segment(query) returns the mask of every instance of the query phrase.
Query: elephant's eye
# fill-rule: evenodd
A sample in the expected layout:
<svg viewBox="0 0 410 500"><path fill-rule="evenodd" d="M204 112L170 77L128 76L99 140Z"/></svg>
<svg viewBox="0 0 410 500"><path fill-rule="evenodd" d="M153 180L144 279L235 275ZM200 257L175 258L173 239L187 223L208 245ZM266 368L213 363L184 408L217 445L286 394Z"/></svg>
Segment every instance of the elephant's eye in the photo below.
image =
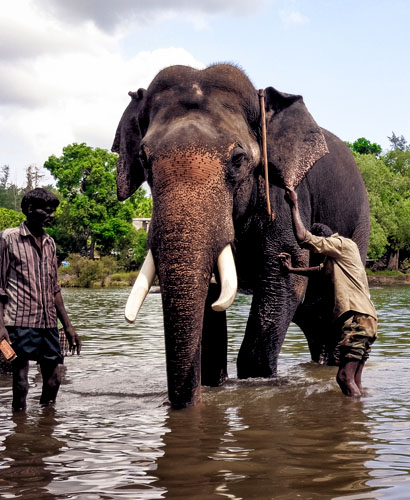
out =
<svg viewBox="0 0 410 500"><path fill-rule="evenodd" d="M234 152L232 156L232 165L236 167L240 167L246 160L247 162L247 157L246 153L242 150L238 151L234 151Z"/></svg>

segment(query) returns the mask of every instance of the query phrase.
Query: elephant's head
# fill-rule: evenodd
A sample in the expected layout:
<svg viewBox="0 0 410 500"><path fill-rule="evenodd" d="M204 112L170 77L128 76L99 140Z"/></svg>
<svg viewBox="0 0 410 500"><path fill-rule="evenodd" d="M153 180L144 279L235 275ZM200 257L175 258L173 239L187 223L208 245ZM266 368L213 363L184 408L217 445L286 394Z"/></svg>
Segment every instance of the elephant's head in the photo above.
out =
<svg viewBox="0 0 410 500"><path fill-rule="evenodd" d="M113 150L119 153L117 183L119 200L127 199L146 179L151 189L153 200L153 212L149 241L152 265L146 264L129 302L132 309L136 301L140 303L154 273L158 274L162 293L167 354L168 386L171 403L176 407L196 403L200 397L200 352L204 309L211 276L219 261L222 286L221 298L214 305L215 310L222 310L232 302L235 292L235 278L230 271L225 277L225 253L229 268L233 269L230 249L235 237L235 219L243 216L255 200L255 190L262 173L261 165L260 108L257 91L243 72L232 65L214 65L202 71L183 66L175 66L164 69L154 79L148 89L130 93L131 101L124 113L117 129ZM314 163L328 151L321 131L305 107L301 97L281 93L270 87L265 90L265 103L267 130L267 150L271 182L284 186L295 187ZM136 312L129 309L127 315L134 319Z"/></svg>

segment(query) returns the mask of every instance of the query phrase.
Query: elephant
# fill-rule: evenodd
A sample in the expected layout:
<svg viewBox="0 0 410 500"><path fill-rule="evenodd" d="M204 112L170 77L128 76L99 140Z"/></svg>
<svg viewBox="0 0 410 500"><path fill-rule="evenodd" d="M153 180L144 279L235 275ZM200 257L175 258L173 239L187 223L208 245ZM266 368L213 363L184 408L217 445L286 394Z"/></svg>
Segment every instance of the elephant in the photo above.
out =
<svg viewBox="0 0 410 500"><path fill-rule="evenodd" d="M167 67L159 72L147 88L129 93L131 99L119 122L112 148L117 154L117 194L119 200L126 200L146 180L154 202L148 238L149 253L128 300L125 313L129 321L134 320L154 277L158 276L162 297L169 401L172 408L183 408L201 402L201 385L216 386L223 384L227 378L227 338L226 309L232 303L237 290L252 295L251 307L242 343L237 358L237 374L240 379L276 376L279 354L291 320L300 326L306 337L312 360L332 364L331 286L321 277L313 278L287 274L281 269L278 253L288 252L297 266L306 266L318 257L299 247L294 236L289 207L284 198L286 188L297 190L302 221L308 229L315 222L326 224L335 232L355 240L365 261L370 229L368 202L364 183L349 148L331 132L319 127L305 106L302 96L283 93L272 87L264 88L262 106L259 93L243 70L232 64L215 64L201 70L181 65Z"/></svg>

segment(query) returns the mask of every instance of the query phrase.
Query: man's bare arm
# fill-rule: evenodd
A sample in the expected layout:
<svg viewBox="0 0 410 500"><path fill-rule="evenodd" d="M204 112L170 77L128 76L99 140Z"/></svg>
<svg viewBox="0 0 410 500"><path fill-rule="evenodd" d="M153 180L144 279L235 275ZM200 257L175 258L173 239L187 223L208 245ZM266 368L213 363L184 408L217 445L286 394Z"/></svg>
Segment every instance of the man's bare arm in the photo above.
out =
<svg viewBox="0 0 410 500"><path fill-rule="evenodd" d="M70 351L74 354L75 350L79 355L81 351L81 340L74 329L69 318L65 308L62 296L60 291L55 294L55 304L57 315L60 320L62 324L68 341L70 346Z"/></svg>
<svg viewBox="0 0 410 500"><path fill-rule="evenodd" d="M292 220L293 227L295 236L299 244L305 240L306 236L306 229L301 219L298 206L298 200L296 192L287 188L285 195L285 199L290 206L291 210Z"/></svg>
<svg viewBox="0 0 410 500"><path fill-rule="evenodd" d="M9 343L10 341L10 340L7 329L6 329L4 321L4 305L0 297L0 341L4 339L5 338Z"/></svg>
<svg viewBox="0 0 410 500"><path fill-rule="evenodd" d="M287 272L300 275L306 276L310 276L317 273L321 271L323 267L322 265L311 267L304 267L296 268L292 266L291 259L291 255L284 252L278 255L278 256L283 267Z"/></svg>

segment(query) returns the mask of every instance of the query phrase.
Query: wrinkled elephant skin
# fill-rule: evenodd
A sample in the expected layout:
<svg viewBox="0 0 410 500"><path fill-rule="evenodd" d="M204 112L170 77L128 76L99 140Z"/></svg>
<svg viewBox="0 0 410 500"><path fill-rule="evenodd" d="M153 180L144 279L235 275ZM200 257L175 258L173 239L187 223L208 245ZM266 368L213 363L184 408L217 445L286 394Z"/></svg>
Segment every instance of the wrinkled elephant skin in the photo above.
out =
<svg viewBox="0 0 410 500"><path fill-rule="evenodd" d="M146 89L131 92L131 101L120 120L112 150L118 153L117 178L118 198L125 200L145 181L150 185L153 199L153 212L149 235L149 245L162 292L169 397L172 407L180 408L199 403L201 396L201 385L220 385L227 377L227 332L224 305L214 311L211 305L219 300L220 284L210 284L212 273L220 283L217 261L222 249L233 248L240 290L254 295L243 342L238 355L238 377L273 377L276 373L278 356L290 321L295 321L305 332L312 358L317 361L332 363L331 309L329 287L319 277L309 281L303 277L285 274L280 267L278 253L287 251L299 266L316 260L299 247L293 234L289 208L284 199L284 187L297 188L302 220L308 228L315 222L324 223L339 233L356 241L365 259L369 233L369 209L364 184L348 148L335 136L318 126L306 108L301 97L282 93L271 87L265 89L269 189L272 217L267 216L264 173L261 160L260 107L257 91L243 72L232 65L214 65L200 71L184 66L172 66L161 71Z"/></svg>

